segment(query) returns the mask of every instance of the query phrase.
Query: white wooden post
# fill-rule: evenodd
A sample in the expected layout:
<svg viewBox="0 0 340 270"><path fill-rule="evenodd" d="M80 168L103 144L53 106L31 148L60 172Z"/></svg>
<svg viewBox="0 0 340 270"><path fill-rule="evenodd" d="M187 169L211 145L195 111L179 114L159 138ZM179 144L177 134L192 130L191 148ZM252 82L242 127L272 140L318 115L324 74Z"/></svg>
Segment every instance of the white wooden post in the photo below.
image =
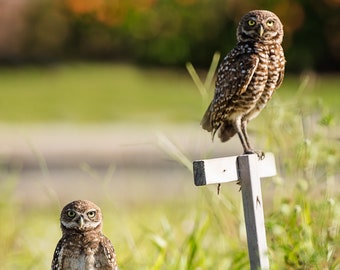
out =
<svg viewBox="0 0 340 270"><path fill-rule="evenodd" d="M276 173L275 159L273 153L265 153L265 159L259 160L257 154L227 157L214 159L194 161L193 165L194 171L194 177L195 185L200 186L210 184L214 184L230 182L240 180L241 184L242 195L244 214L247 234L248 250L250 265L252 270L265 270L269 269L269 263L264 220L262 197L260 178L274 176Z"/></svg>

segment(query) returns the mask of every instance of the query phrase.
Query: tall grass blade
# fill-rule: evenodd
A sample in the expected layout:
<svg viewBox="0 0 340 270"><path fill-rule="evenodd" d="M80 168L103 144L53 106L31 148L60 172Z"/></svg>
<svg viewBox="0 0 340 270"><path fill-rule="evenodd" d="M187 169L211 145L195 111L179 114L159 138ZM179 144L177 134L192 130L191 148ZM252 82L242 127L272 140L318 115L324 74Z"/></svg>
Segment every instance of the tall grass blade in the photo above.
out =
<svg viewBox="0 0 340 270"><path fill-rule="evenodd" d="M214 78L216 71L220 58L220 54L219 52L215 52L215 55L214 53L213 58L207 75L204 84L205 89L208 90L212 87Z"/></svg>
<svg viewBox="0 0 340 270"><path fill-rule="evenodd" d="M187 63L186 66L187 69L191 77L200 93L203 99L205 99L208 95L207 89L206 89L204 84L202 82L197 73L195 69L191 63Z"/></svg>
<svg viewBox="0 0 340 270"><path fill-rule="evenodd" d="M191 172L193 172L192 164L190 160L181 152L177 146L168 139L169 138L164 135L165 134L159 133L157 135L158 140L158 144L165 152L166 153L176 161L183 165Z"/></svg>

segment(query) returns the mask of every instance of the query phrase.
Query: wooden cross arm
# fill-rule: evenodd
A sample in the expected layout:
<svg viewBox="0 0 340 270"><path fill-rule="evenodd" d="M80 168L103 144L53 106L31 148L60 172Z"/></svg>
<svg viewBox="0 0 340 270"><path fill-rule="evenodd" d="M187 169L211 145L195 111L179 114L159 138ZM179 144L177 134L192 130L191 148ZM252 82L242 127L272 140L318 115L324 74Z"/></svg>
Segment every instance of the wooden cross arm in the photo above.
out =
<svg viewBox="0 0 340 270"><path fill-rule="evenodd" d="M237 158L240 156L233 156L229 157L218 158L194 161L193 164L194 181L196 186L200 186L204 185L222 183L230 182L239 180L239 175L237 163ZM271 153L265 153L265 158L262 160L258 160L258 175L260 178L269 177L276 175L275 156Z"/></svg>
<svg viewBox="0 0 340 270"><path fill-rule="evenodd" d="M266 242L265 224L264 220L261 185L261 178L268 177L276 175L275 159L273 153L265 153L265 159L259 160L256 154L235 156L222 158L194 161L193 165L195 186L200 186L210 184L224 183L239 180L241 181L242 191L242 198L246 229L247 234L248 250L251 270L269 270L269 265L268 250Z"/></svg>

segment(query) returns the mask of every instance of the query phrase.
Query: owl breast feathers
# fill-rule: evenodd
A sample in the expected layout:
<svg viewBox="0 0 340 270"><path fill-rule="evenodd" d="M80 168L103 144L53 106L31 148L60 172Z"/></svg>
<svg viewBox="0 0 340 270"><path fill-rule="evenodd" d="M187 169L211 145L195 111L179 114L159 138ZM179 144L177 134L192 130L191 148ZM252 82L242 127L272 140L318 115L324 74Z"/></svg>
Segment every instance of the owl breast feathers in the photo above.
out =
<svg viewBox="0 0 340 270"><path fill-rule="evenodd" d="M212 138L218 130L218 135L222 142L227 141L237 133L244 149L245 154L255 153L249 143L247 131L247 125L249 121L257 116L265 106L270 99L274 91L281 85L284 75L285 60L283 51L281 44L283 37L283 27L278 17L273 12L262 10L254 10L243 16L239 24L237 31L237 45L224 59L220 65L217 74L214 97L203 117L201 122L202 128L212 133Z"/></svg>

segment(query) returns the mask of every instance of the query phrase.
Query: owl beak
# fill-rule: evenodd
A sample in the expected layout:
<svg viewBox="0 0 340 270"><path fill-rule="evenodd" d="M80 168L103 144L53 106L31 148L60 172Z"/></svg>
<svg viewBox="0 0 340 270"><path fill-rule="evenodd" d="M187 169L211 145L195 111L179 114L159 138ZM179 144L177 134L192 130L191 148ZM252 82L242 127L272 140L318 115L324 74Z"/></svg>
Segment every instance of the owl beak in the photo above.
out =
<svg viewBox="0 0 340 270"><path fill-rule="evenodd" d="M262 37L262 36L264 32L264 28L261 23L258 29L259 36Z"/></svg>
<svg viewBox="0 0 340 270"><path fill-rule="evenodd" d="M79 228L82 229L84 225L84 220L83 216L80 216L78 222Z"/></svg>

